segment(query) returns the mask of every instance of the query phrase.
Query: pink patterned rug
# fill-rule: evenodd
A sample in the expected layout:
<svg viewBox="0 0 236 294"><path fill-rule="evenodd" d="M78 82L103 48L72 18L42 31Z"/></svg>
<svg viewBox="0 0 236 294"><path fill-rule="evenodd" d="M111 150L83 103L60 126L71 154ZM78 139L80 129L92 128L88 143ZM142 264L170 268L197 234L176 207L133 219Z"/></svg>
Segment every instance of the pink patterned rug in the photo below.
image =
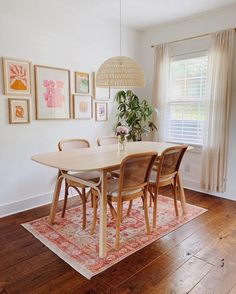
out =
<svg viewBox="0 0 236 294"><path fill-rule="evenodd" d="M138 200L134 201L130 217L126 217L127 206L124 206L124 217L121 229L121 248L117 251L113 249L115 233L115 221L111 219L111 216L108 211L108 234L107 238L108 254L106 258L99 258L98 253L98 235L99 225L97 225L95 234L91 237L90 232L92 218L92 209L89 203L87 209L87 226L86 230L82 231L81 205L67 210L65 218L61 219L61 213L57 213L55 225L48 225L48 216L23 224L24 227L51 250L82 275L89 279L93 276L105 270L130 255L174 230L205 212L206 209L187 204L188 211L186 215L177 217L175 215L173 200L163 196L159 196L158 203L158 225L156 229L152 231L150 235L146 235L144 216L142 206L142 202ZM152 219L152 208L149 208L150 222ZM180 211L182 210L179 202Z"/></svg>

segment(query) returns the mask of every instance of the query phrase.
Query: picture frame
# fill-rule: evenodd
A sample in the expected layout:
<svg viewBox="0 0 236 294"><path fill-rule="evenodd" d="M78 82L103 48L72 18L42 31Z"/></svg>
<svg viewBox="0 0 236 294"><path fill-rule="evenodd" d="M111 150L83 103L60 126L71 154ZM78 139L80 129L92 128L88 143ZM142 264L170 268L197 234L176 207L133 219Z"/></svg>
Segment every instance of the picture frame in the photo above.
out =
<svg viewBox="0 0 236 294"><path fill-rule="evenodd" d="M98 121L107 121L108 119L108 103L103 101L98 101L100 102L95 102L95 120Z"/></svg>
<svg viewBox="0 0 236 294"><path fill-rule="evenodd" d="M108 88L100 88L96 86L96 73L94 72L92 73L93 85L93 96L95 100L110 100L110 87Z"/></svg>
<svg viewBox="0 0 236 294"><path fill-rule="evenodd" d="M30 61L21 60L19 59L8 58L4 58L2 59L3 69L3 75L4 93L5 95L20 96L26 96L31 95L32 90L31 87L31 69L32 65Z"/></svg>
<svg viewBox="0 0 236 294"><path fill-rule="evenodd" d="M47 66L39 65L35 65L35 85L36 107L36 120L56 120L71 119L71 105L70 82L70 70L66 69Z"/></svg>
<svg viewBox="0 0 236 294"><path fill-rule="evenodd" d="M74 119L92 119L93 115L93 108L92 97L89 95L84 95L74 94L73 99L73 103Z"/></svg>
<svg viewBox="0 0 236 294"><path fill-rule="evenodd" d="M81 72L77 71L74 73L75 77L75 93L82 94L89 94L90 92L90 74L86 72Z"/></svg>
<svg viewBox="0 0 236 294"><path fill-rule="evenodd" d="M9 123L12 124L26 124L30 123L30 100L26 98L10 98L8 99L9 115Z"/></svg>

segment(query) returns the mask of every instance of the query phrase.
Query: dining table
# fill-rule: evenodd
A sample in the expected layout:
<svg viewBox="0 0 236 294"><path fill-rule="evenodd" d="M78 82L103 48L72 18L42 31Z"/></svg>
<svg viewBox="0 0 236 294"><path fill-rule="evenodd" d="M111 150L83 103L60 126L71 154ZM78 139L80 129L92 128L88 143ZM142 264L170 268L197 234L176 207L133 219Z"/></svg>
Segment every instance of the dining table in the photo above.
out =
<svg viewBox="0 0 236 294"><path fill-rule="evenodd" d="M99 206L100 210L99 219L99 257L102 258L107 255L107 178L109 173L113 171L118 170L123 159L128 155L146 152L157 152L158 156L161 156L162 152L167 148L176 146L178 145L164 142L156 142L142 141L140 142L128 142L125 151L118 151L117 144L98 146L61 151L37 154L31 157L32 160L36 162L58 170L58 175L56 181L49 218L49 222L52 226L55 220L62 183L64 179L70 179L91 188L97 190L100 198L100 202ZM96 181L86 180L73 176L73 173L86 172L90 171L100 171L100 178ZM181 202L183 215L186 213L186 203L184 191L180 174L178 174L178 179L179 197Z"/></svg>

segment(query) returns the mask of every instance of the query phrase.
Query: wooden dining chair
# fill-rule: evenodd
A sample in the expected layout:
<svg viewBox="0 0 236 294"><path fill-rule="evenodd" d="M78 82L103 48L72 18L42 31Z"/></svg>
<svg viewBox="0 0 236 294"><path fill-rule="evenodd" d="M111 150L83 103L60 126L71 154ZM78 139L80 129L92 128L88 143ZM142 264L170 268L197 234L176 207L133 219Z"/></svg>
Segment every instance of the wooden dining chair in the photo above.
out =
<svg viewBox="0 0 236 294"><path fill-rule="evenodd" d="M120 227L122 219L123 209L123 203L126 201L130 201L131 204L134 199L142 198L144 207L144 211L146 226L146 230L149 235L150 231L150 227L148 217L148 207L147 203L148 191L148 186L150 174L155 160L158 154L154 152L149 152L147 153L142 153L129 155L124 158L121 163L120 170L120 177L117 179L112 179L108 180L107 191L107 198L108 204L113 212L115 216L116 220L116 229L115 248L118 249L120 241ZM94 233L97 217L97 205L98 201L95 201L98 199L96 191L92 190L92 192L94 199L94 219L92 228L91 233ZM116 211L112 204L113 202L117 202L117 209Z"/></svg>
<svg viewBox="0 0 236 294"><path fill-rule="evenodd" d="M116 136L106 136L102 137L99 137L97 140L98 147L99 146L103 146L107 145L118 144L118 137ZM118 178L120 174L120 170L115 170L110 172L110 175L115 178Z"/></svg>
<svg viewBox="0 0 236 294"><path fill-rule="evenodd" d="M82 226L84 230L86 227L86 203L87 199L86 190L86 186L75 181L67 179L65 179L65 190L63 208L62 213L62 217L66 216L65 215L68 197L69 192L69 188L71 188L75 189L80 196L81 197L83 214L83 224ZM67 140L62 140L58 143L58 147L59 151L74 150L72 149L89 148L90 144L87 140L83 139L65 139ZM85 172L69 174L71 175L75 178L79 178L85 180L94 181L98 181L100 177L100 173L95 171L90 171L92 172Z"/></svg>
<svg viewBox="0 0 236 294"><path fill-rule="evenodd" d="M171 185L174 199L174 204L176 215L177 216L179 215L178 211L177 198L177 188L179 172L179 168L183 157L188 147L187 145L178 146L167 148L157 160L154 164L150 177L149 182L149 190L151 199L153 202L153 227L156 228L157 210L157 199L160 187Z"/></svg>
<svg viewBox="0 0 236 294"><path fill-rule="evenodd" d="M118 137L116 136L105 136L103 137L99 137L97 140L97 142L98 146L102 146L106 145L117 144L118 142Z"/></svg>

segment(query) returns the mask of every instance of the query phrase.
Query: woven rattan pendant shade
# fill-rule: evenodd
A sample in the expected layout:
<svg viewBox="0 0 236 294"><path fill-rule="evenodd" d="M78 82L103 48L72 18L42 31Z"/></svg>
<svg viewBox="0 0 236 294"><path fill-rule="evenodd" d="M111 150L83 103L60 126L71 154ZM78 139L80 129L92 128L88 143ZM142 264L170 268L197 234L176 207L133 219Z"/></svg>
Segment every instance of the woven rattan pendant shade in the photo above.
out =
<svg viewBox="0 0 236 294"><path fill-rule="evenodd" d="M115 88L134 87L145 87L145 82L144 73L140 66L132 59L128 57L122 56L116 56L118 57L113 57L105 61L100 67L97 72L96 79L96 83L97 87L111 87Z"/></svg>

